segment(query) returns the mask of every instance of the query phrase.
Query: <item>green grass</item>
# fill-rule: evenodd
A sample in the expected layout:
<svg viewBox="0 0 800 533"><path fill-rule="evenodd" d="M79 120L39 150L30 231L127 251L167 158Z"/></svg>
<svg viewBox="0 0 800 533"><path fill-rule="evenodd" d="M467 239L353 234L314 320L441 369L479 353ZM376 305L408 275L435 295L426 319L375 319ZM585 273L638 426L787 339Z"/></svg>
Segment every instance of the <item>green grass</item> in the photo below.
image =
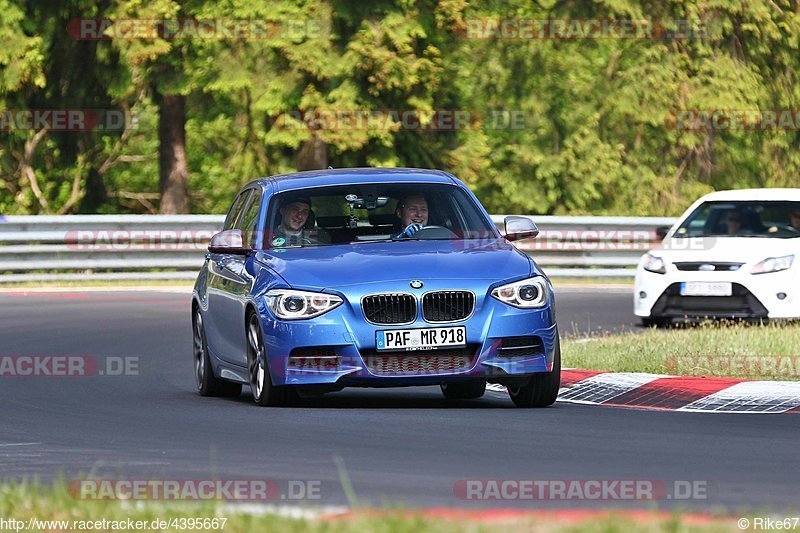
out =
<svg viewBox="0 0 800 533"><path fill-rule="evenodd" d="M68 492L64 483L47 486L36 483L0 483L0 519L26 521L32 518L39 520L70 520L69 530L74 530L73 521L144 521L151 525L153 520L193 519L227 519L223 529L218 528L192 529L196 531L215 531L229 533L243 533L253 531L290 532L309 531L313 532L358 533L366 531L381 533L437 533L512 530L555 532L625 532L634 530L656 532L710 532L735 530L735 522L728 517L714 518L699 525L677 513L664 515L651 514L636 518L615 512L604 516L593 515L557 521L552 516L531 514L497 518L481 522L478 517L467 512L444 517L399 509L361 509L347 516L303 519L290 518L274 514L247 514L235 511L235 506L211 502L204 503L135 501L86 501L73 498ZM188 531L180 528L167 527L162 531ZM95 532L112 530L94 527Z"/></svg>
<svg viewBox="0 0 800 533"><path fill-rule="evenodd" d="M722 324L706 323L693 327L662 329L649 329L643 332L568 339L562 341L563 367L623 372L638 372L723 377L755 378L766 380L800 380L800 324L774 323L766 325Z"/></svg>

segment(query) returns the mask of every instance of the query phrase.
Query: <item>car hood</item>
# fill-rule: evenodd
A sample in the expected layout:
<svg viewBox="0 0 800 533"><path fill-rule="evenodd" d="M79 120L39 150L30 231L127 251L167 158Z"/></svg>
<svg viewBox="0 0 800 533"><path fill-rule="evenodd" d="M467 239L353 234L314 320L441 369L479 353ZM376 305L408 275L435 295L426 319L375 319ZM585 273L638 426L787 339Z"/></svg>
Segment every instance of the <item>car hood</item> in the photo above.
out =
<svg viewBox="0 0 800 533"><path fill-rule="evenodd" d="M487 241L443 241L439 240L361 243L357 244L278 249L259 251L255 258L276 272L293 287L319 290L361 284L400 280L471 279L504 280L529 275L532 269L531 262L526 255L507 242L498 239Z"/></svg>
<svg viewBox="0 0 800 533"><path fill-rule="evenodd" d="M749 237L706 237L704 238L673 238L666 241L660 247L653 249L651 253L669 262L695 261L708 261L733 262L751 264L759 262L768 257L777 257L800 253L800 238L785 239L777 238Z"/></svg>

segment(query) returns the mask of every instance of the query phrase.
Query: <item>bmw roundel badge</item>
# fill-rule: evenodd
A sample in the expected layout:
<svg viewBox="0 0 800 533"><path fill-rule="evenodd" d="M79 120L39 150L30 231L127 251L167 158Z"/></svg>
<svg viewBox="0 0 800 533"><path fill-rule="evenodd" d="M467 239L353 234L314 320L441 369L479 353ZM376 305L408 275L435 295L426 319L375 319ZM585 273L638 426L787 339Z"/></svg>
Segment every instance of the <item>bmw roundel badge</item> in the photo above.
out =
<svg viewBox="0 0 800 533"><path fill-rule="evenodd" d="M414 289L421 289L423 286L423 282L419 280L412 280L410 283L410 287Z"/></svg>

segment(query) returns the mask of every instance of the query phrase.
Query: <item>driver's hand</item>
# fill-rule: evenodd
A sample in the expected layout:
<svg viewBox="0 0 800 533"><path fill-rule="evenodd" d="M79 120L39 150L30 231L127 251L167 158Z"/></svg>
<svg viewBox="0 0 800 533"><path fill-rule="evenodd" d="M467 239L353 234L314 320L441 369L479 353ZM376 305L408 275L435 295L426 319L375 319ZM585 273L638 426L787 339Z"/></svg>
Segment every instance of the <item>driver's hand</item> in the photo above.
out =
<svg viewBox="0 0 800 533"><path fill-rule="evenodd" d="M419 230L423 228L423 225L418 223L412 223L407 226L398 236L398 238L410 238L414 236Z"/></svg>

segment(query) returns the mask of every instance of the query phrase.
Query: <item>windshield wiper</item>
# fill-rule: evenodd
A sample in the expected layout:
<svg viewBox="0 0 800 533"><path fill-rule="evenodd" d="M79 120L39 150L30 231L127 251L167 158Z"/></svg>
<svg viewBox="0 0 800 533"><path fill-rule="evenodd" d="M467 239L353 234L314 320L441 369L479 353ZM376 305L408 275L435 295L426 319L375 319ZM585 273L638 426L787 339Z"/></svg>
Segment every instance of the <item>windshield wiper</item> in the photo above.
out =
<svg viewBox="0 0 800 533"><path fill-rule="evenodd" d="M361 244L367 243L388 242L392 242L397 239L388 238L390 239L387 239L364 240L351 241L350 244Z"/></svg>

